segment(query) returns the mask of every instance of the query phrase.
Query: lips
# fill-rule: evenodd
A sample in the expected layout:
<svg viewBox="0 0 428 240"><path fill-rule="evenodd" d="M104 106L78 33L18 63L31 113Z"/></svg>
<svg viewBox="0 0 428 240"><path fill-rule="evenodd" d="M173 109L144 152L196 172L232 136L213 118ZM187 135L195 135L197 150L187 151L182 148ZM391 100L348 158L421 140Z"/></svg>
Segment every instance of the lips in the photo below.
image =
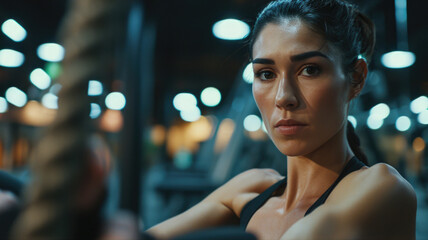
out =
<svg viewBox="0 0 428 240"><path fill-rule="evenodd" d="M307 126L307 124L291 119L281 119L281 120L277 122L274 126L275 129L279 134L284 135L294 135L301 131L303 128Z"/></svg>

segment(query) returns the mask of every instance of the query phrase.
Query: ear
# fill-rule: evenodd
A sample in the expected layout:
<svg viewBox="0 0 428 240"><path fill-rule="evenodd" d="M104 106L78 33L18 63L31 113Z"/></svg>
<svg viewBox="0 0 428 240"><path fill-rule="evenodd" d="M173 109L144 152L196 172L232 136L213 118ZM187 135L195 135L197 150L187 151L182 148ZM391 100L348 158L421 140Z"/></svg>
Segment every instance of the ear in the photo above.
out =
<svg viewBox="0 0 428 240"><path fill-rule="evenodd" d="M368 65L367 61L363 58L359 58L361 59L357 59L354 65L354 71L352 72L351 79L351 87L348 100L351 100L359 95L363 88L367 77L368 69Z"/></svg>

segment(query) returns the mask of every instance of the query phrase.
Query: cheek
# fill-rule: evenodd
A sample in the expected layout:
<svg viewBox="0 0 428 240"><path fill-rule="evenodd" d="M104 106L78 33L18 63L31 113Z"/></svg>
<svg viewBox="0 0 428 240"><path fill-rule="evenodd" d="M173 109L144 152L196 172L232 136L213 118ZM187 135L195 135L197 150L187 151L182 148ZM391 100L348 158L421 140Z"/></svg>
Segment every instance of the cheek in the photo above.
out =
<svg viewBox="0 0 428 240"><path fill-rule="evenodd" d="M261 84L256 82L254 82L252 88L253 96L257 106L262 116L264 121L268 121L270 119L266 118L271 115L270 114L273 108L274 104L271 99L271 94L269 90L270 89L265 87Z"/></svg>
<svg viewBox="0 0 428 240"><path fill-rule="evenodd" d="M337 124L342 121L344 116L345 116L347 103L346 96L347 88L343 81L336 81L332 84L326 84L313 89L310 92L311 97L308 104L313 111L314 114L325 124Z"/></svg>

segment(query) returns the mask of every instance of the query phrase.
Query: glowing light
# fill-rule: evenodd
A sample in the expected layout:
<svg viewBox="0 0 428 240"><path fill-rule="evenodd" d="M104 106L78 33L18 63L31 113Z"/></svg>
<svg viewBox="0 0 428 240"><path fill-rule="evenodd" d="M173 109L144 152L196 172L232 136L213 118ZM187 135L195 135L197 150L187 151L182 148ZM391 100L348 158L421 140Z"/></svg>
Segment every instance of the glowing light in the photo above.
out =
<svg viewBox="0 0 428 240"><path fill-rule="evenodd" d="M235 129L235 122L231 119L227 118L223 120L222 120L219 126L218 131L216 135L214 150L217 154L218 153L224 150L229 143Z"/></svg>
<svg viewBox="0 0 428 240"><path fill-rule="evenodd" d="M411 126L411 119L406 116L400 116L396 121L395 125L397 130L401 131L403 132L408 130Z"/></svg>
<svg viewBox="0 0 428 240"><path fill-rule="evenodd" d="M418 115L417 119L419 123L426 125L428 124L428 110L425 110L420 113Z"/></svg>
<svg viewBox="0 0 428 240"><path fill-rule="evenodd" d="M198 121L201 116L201 112L199 108L195 106L194 108L190 109L183 110L180 112L180 116L184 121L191 122Z"/></svg>
<svg viewBox="0 0 428 240"><path fill-rule="evenodd" d="M8 109L8 105L6 99L2 97L0 97L0 113L5 113Z"/></svg>
<svg viewBox="0 0 428 240"><path fill-rule="evenodd" d="M18 107L23 107L27 102L27 97L25 93L19 89L15 87L9 87L11 88L7 89L5 95L8 102Z"/></svg>
<svg viewBox="0 0 428 240"><path fill-rule="evenodd" d="M173 105L177 110L182 111L186 111L186 110L190 111L195 108L197 104L197 100L195 96L193 94L189 93L180 93L176 95L173 100Z"/></svg>
<svg viewBox="0 0 428 240"><path fill-rule="evenodd" d="M118 92L112 92L106 96L105 103L107 107L108 108L114 110L121 110L125 107L126 103L126 99L124 95L122 93Z"/></svg>
<svg viewBox="0 0 428 240"><path fill-rule="evenodd" d="M415 54L411 52L405 51L394 51L387 53L382 56L381 59L382 64L386 67L391 68L397 69L398 68L405 68L410 66L414 64L416 60Z"/></svg>
<svg viewBox="0 0 428 240"><path fill-rule="evenodd" d="M51 83L51 79L49 75L42 69L41 68L37 68L30 73L30 81L38 88L42 90L43 90L47 89L50 85Z"/></svg>
<svg viewBox="0 0 428 240"><path fill-rule="evenodd" d="M102 83L96 80L90 80L89 82L88 91L88 95L91 96L96 96L101 95L103 91L103 87Z"/></svg>
<svg viewBox="0 0 428 240"><path fill-rule="evenodd" d="M227 19L216 22L215 24L214 24L212 29L214 36L220 39L227 40L239 40L244 38L247 37L250 31L250 27L244 22L239 20L233 19Z"/></svg>
<svg viewBox="0 0 428 240"><path fill-rule="evenodd" d="M367 124L370 129L375 130L379 129L383 125L384 121L382 118L379 118L373 115L370 115L367 120Z"/></svg>
<svg viewBox="0 0 428 240"><path fill-rule="evenodd" d="M373 107L370 111L370 116L381 119L385 119L390 114L390 110L389 106L384 103L380 103Z"/></svg>
<svg viewBox="0 0 428 240"><path fill-rule="evenodd" d="M51 93L46 93L42 98L41 102L43 103L41 104L47 108L52 109L58 109L58 97L55 95Z"/></svg>
<svg viewBox="0 0 428 240"><path fill-rule="evenodd" d="M55 79L60 75L62 71L62 67L60 63L56 62L47 62L45 65L45 70L47 74L52 78L50 79Z"/></svg>
<svg viewBox="0 0 428 240"><path fill-rule="evenodd" d="M55 118L56 114L56 110L45 108L47 107L41 106L43 105L38 102L33 100L27 103L18 114L19 118L19 120L18 121L24 124L34 126L45 126L51 124L52 122Z"/></svg>
<svg viewBox="0 0 428 240"><path fill-rule="evenodd" d="M123 126L124 120L124 118L121 111L115 110L107 109L102 115L100 119L100 127L103 131L112 132L117 132L121 130Z"/></svg>
<svg viewBox="0 0 428 240"><path fill-rule="evenodd" d="M38 55L40 59L50 62L58 62L63 60L65 52L64 48L60 45L55 43L46 43L41 45L40 45L37 50L37 55Z"/></svg>
<svg viewBox="0 0 428 240"><path fill-rule="evenodd" d="M167 132L165 127L161 125L154 125L150 133L150 137L152 141L156 146L160 146L165 142L166 136L166 132Z"/></svg>
<svg viewBox="0 0 428 240"><path fill-rule="evenodd" d="M246 130L251 132L259 130L261 128L262 122L260 118L258 116L254 115L248 115L244 120L244 127Z"/></svg>
<svg viewBox="0 0 428 240"><path fill-rule="evenodd" d="M425 96L420 96L411 102L410 107L411 111L416 114L417 114L423 111L428 109L428 98Z"/></svg>
<svg viewBox="0 0 428 240"><path fill-rule="evenodd" d="M202 142L207 140L210 138L212 131L212 124L208 118L203 116L201 116L198 120L193 122L189 124L187 129L186 129L188 136L190 136L193 141L198 142Z"/></svg>
<svg viewBox="0 0 428 240"><path fill-rule="evenodd" d="M221 99L221 94L219 90L213 87L206 87L201 93L201 100L203 104L210 107L214 107L218 105L220 103Z"/></svg>
<svg viewBox="0 0 428 240"><path fill-rule="evenodd" d="M426 146L425 140L420 137L416 137L418 138L415 138L412 145L414 150L417 152L420 152L424 150Z"/></svg>
<svg viewBox="0 0 428 240"><path fill-rule="evenodd" d="M14 20L12 19L8 19L2 24L1 28L4 34L14 41L16 42L20 42L24 40L26 38L27 34L26 30L18 23Z"/></svg>
<svg viewBox="0 0 428 240"><path fill-rule="evenodd" d="M243 72L243 76L242 76L244 81L250 84L252 84L254 80L254 76L253 67L252 63L249 63L245 68Z"/></svg>
<svg viewBox="0 0 428 240"><path fill-rule="evenodd" d="M93 119L98 118L100 115L102 111L101 112L101 108L100 105L95 103L91 103L90 117Z"/></svg>
<svg viewBox="0 0 428 240"><path fill-rule="evenodd" d="M0 66L7 67L20 67L24 62L25 58L23 54L17 51L10 49L4 49L0 50Z"/></svg>
<svg viewBox="0 0 428 240"><path fill-rule="evenodd" d="M355 129L357 126L357 121L355 117L351 115L349 115L347 119L348 119L348 120L353 126Z"/></svg>

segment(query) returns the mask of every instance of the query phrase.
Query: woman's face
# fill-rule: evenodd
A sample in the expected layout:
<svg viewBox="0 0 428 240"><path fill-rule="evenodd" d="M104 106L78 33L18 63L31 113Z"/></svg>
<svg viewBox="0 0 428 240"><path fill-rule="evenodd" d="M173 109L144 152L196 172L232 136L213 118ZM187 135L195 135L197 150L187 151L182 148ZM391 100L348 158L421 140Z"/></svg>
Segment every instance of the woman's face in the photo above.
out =
<svg viewBox="0 0 428 240"><path fill-rule="evenodd" d="M326 42L324 38L310 29L305 23L297 19L286 19L279 24L269 23L262 29L253 46L253 63L254 73L253 94L271 139L282 153L289 156L307 155L313 152L338 133L345 123L350 95L350 84L343 72L340 53L332 46Z"/></svg>

